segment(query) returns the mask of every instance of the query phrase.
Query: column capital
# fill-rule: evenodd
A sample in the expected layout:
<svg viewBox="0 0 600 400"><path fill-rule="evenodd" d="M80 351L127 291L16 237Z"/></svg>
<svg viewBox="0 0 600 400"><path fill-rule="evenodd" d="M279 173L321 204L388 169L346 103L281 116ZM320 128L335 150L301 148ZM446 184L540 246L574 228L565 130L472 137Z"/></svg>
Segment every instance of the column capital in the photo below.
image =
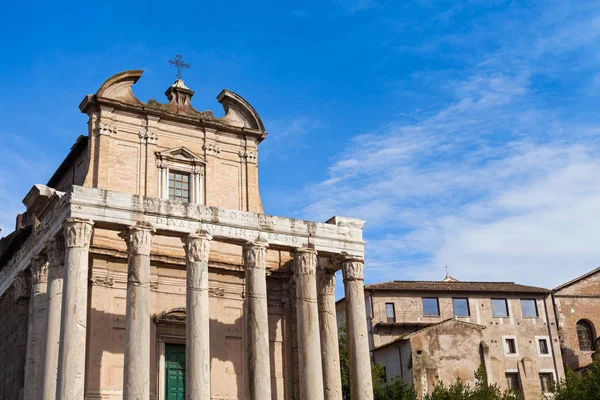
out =
<svg viewBox="0 0 600 400"><path fill-rule="evenodd" d="M303 247L296 250L294 254L294 275L312 275L316 274L317 258L317 251L313 248L307 247Z"/></svg>
<svg viewBox="0 0 600 400"><path fill-rule="evenodd" d="M201 229L194 233L189 234L181 240L184 242L184 247L186 255L187 260L191 262L195 262L200 261L208 262L209 257L210 245L210 241L212 240L212 236L207 233L209 232L205 229Z"/></svg>
<svg viewBox="0 0 600 400"><path fill-rule="evenodd" d="M69 218L65 220L64 227L64 234L66 245L66 247L85 247L89 246L92 233L93 221L88 219L74 218Z"/></svg>
<svg viewBox="0 0 600 400"><path fill-rule="evenodd" d="M266 251L268 247L268 243L266 239L261 235L256 239L258 240L246 242L243 246L243 255L244 265L246 269L254 268L259 269L266 269Z"/></svg>
<svg viewBox="0 0 600 400"><path fill-rule="evenodd" d="M343 278L344 282L352 281L357 280L364 280L364 260L360 258L356 257L346 257L342 262L342 266Z"/></svg>
<svg viewBox="0 0 600 400"><path fill-rule="evenodd" d="M135 255L149 255L152 244L152 238L156 230L149 222L137 222L136 225L130 226L128 230L122 232L118 235L124 239L127 245L128 252L130 256Z"/></svg>
<svg viewBox="0 0 600 400"><path fill-rule="evenodd" d="M40 283L44 283L47 282L48 272L48 264L45 257L41 256L37 256L33 258L30 268L31 274L31 281L32 285L36 285Z"/></svg>
<svg viewBox="0 0 600 400"><path fill-rule="evenodd" d="M46 248L46 252L48 259L49 267L60 266L64 264L65 242L64 237L60 236L56 236L47 243Z"/></svg>
<svg viewBox="0 0 600 400"><path fill-rule="evenodd" d="M317 289L319 295L335 295L335 271L328 270L321 267L319 267L316 272L317 276Z"/></svg>

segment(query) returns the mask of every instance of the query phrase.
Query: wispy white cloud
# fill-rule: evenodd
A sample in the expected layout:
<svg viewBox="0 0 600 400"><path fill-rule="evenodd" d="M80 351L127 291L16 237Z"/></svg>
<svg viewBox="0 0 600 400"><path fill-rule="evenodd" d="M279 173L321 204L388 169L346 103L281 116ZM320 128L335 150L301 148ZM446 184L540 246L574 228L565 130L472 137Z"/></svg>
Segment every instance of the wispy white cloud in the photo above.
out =
<svg viewBox="0 0 600 400"><path fill-rule="evenodd" d="M562 7L555 4L510 37L498 39L502 44L474 61L465 78L439 83L439 89L454 100L429 115L416 114L410 118L394 119L380 129L355 137L329 168L329 178L310 188L312 200L304 212L313 219L324 219L336 213L366 219L367 281L410 278L440 279L444 274L443 265L450 264L452 275L465 280L510 280L550 287L600 265L600 248L596 245L594 231L600 223L600 121L557 98L548 98L552 85L560 86L563 82L558 61L564 59L562 73L600 65L596 56L600 47L596 39L600 35L599 8L579 7L577 16L571 10L560 18ZM540 76L551 81L549 88L537 87ZM461 39L466 43L474 37L464 34ZM471 35L481 34L479 26ZM595 79L592 73L587 79L591 82Z"/></svg>

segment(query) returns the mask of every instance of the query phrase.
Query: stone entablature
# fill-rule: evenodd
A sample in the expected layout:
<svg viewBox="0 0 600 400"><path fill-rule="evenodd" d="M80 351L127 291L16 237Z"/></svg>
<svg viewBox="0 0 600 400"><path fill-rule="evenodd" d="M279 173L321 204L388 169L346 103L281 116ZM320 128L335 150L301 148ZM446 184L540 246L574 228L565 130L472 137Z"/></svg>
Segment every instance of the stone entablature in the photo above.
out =
<svg viewBox="0 0 600 400"><path fill-rule="evenodd" d="M9 263L0 272L0 296L6 291L19 272L25 270L33 256L44 250L44 243L55 237L62 228L63 221L69 217L89 219L101 224L125 227L141 222L151 223L160 234L183 235L196 232L204 226L210 235L217 241L242 244L250 240L254 240L262 233L268 241L270 248L289 249L299 248L311 244L319 253L332 254L345 254L359 258L364 257L364 242L362 238L363 221L356 219L335 216L325 223L315 222L214 207L204 206L85 187L73 186L71 192L65 194L46 188L42 185L35 185L30 194L39 193L41 188L45 188L42 196L48 204L44 208L44 213L39 215L40 224Z"/></svg>

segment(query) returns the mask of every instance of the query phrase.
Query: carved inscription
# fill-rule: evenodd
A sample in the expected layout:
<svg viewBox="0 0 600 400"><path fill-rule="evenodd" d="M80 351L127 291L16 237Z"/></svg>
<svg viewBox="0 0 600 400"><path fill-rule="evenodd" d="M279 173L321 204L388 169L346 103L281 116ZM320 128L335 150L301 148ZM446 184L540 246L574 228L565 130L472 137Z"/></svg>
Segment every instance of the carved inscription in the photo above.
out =
<svg viewBox="0 0 600 400"><path fill-rule="evenodd" d="M256 239L261 233L270 243L271 241L290 244L302 245L301 238L294 236L269 232L262 232L258 230L246 229L232 227L220 225L208 224L202 224L198 221L193 221L164 217L155 217L153 224L160 229L178 228L184 230L189 230L194 231L198 229L202 226L206 228L208 233L212 236L216 236L240 239L251 241Z"/></svg>

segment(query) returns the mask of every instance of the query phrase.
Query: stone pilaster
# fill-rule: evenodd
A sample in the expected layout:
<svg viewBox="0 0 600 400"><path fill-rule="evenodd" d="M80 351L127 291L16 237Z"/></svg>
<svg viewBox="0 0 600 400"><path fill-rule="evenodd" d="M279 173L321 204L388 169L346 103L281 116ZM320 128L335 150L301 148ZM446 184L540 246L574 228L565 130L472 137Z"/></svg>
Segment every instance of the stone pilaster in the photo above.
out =
<svg viewBox="0 0 600 400"><path fill-rule="evenodd" d="M26 361L24 387L24 400L38 400L41 393L41 386L43 366L44 334L47 298L47 275L48 271L46 257L37 257L32 260L30 269L31 271L31 294L29 306L29 314L27 338Z"/></svg>
<svg viewBox="0 0 600 400"><path fill-rule="evenodd" d="M364 263L363 259L348 258L342 262L342 267L344 282L346 305L348 353L350 375L349 379L350 383L350 394L352 400L373 400L370 355L368 341L367 320L366 315L364 295Z"/></svg>
<svg viewBox="0 0 600 400"><path fill-rule="evenodd" d="M321 348L319 334L319 325L317 301L316 269L317 259L317 254L315 250L310 248L303 248L296 251L294 258L294 272L296 279L296 299L298 344L300 400L324 400Z"/></svg>
<svg viewBox="0 0 600 400"><path fill-rule="evenodd" d="M135 226L131 226L127 231L120 233L127 244L128 258L128 271L126 313L126 328L125 335L123 400L149 400L150 378L150 254L152 239L155 230L150 223L138 222Z"/></svg>
<svg viewBox="0 0 600 400"><path fill-rule="evenodd" d="M93 222L86 219L70 218L65 221L64 234L66 244L63 285L62 310L57 386L57 400L80 400L84 398L85 373L85 358L87 319L89 247L92 234Z"/></svg>
<svg viewBox="0 0 600 400"><path fill-rule="evenodd" d="M42 387L42 400L54 400L56 397L57 375L59 348L60 327L62 307L63 279L63 271L65 248L64 239L60 236L48 242L46 249L48 260L48 276L47 293L48 299L46 317L46 330L43 363L44 361Z"/></svg>
<svg viewBox="0 0 600 400"><path fill-rule="evenodd" d="M335 303L335 271L325 269L320 264L317 273L318 307L323 369L324 393L325 400L342 400L341 375L339 359L339 347L337 323Z"/></svg>
<svg viewBox="0 0 600 400"><path fill-rule="evenodd" d="M270 366L269 333L266 274L266 256L268 244L265 240L260 238L255 242L247 242L243 248L243 255L245 271L246 296L245 301L246 334L247 339L246 362L246 395L249 400L271 400L271 381Z"/></svg>
<svg viewBox="0 0 600 400"><path fill-rule="evenodd" d="M186 400L199 400L210 399L210 334L208 270L208 265L211 236L204 230L194 234L188 235L184 240L184 245L186 256L187 281L186 290Z"/></svg>

